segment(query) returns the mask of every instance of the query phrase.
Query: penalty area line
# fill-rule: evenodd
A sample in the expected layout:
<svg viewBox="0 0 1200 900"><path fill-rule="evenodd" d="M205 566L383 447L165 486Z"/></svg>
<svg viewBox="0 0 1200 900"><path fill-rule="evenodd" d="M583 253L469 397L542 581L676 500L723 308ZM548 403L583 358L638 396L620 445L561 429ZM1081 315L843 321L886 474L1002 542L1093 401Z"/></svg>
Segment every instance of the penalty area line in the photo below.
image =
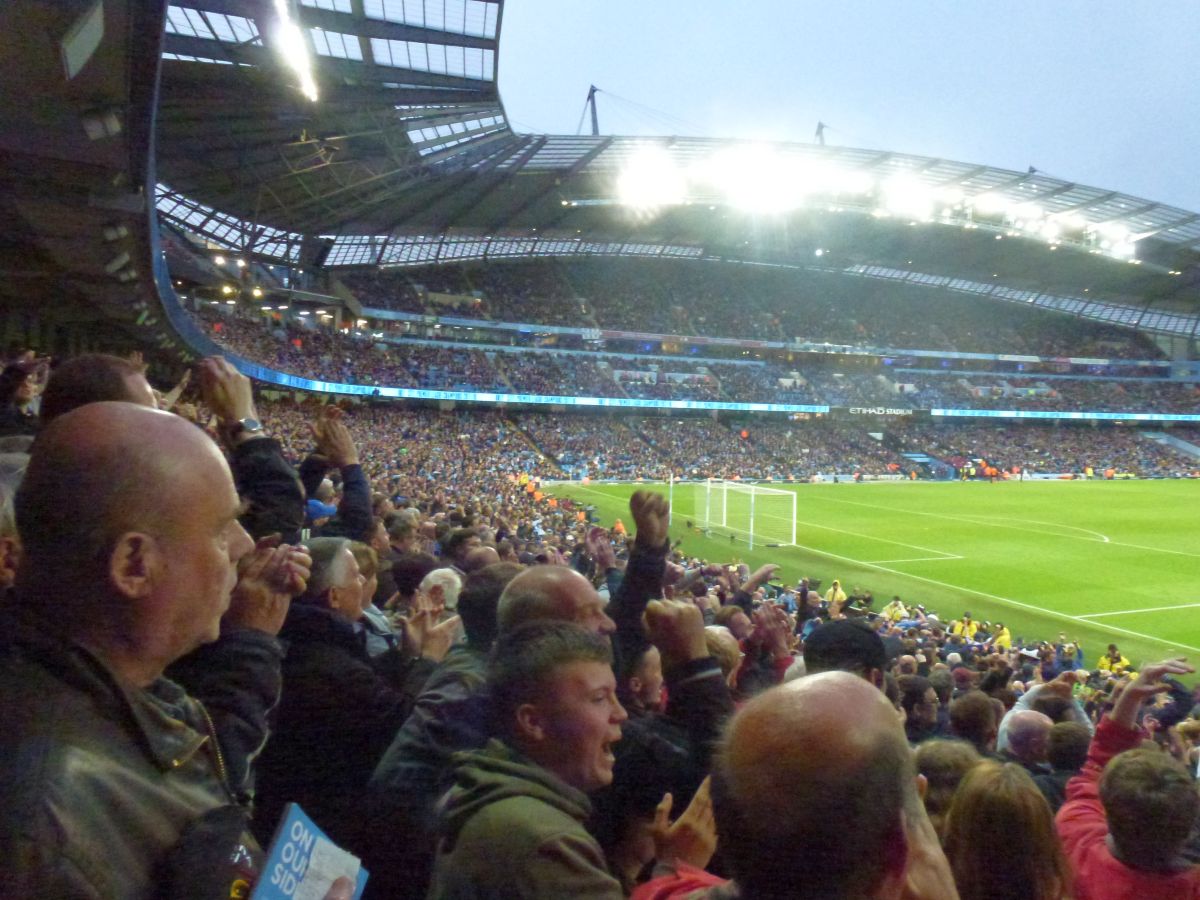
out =
<svg viewBox="0 0 1200 900"><path fill-rule="evenodd" d="M1077 617L1083 619L1088 619L1117 616L1132 615L1162 611L1180 610L1184 609L1200 607L1200 602L1196 603L1173 605L1127 610L1122 610L1090 614L1083 614Z"/></svg>

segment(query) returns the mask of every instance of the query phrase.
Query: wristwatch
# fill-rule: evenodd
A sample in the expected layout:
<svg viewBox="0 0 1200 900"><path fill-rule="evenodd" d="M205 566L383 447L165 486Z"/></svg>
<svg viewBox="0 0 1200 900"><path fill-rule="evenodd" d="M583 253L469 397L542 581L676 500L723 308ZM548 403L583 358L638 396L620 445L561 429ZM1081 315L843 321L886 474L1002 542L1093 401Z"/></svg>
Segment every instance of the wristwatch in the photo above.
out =
<svg viewBox="0 0 1200 900"><path fill-rule="evenodd" d="M231 438L243 436L252 436L264 433L264 427L258 420L251 417L247 417L235 421L229 428L228 432Z"/></svg>

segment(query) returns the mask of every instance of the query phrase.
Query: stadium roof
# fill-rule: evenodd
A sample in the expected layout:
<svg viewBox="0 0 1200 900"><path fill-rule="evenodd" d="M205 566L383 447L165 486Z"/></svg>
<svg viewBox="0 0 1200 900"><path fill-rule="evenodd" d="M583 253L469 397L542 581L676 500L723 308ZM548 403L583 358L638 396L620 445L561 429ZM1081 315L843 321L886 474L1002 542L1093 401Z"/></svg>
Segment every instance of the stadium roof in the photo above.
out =
<svg viewBox="0 0 1200 900"><path fill-rule="evenodd" d="M271 260L364 266L544 255L632 255L814 264L854 274L870 268L1075 297L1086 288L1134 308L1195 312L1200 269L1200 214L1044 175L902 154L809 144L770 145L681 137L645 138L519 134L510 127L496 85L503 0L184 0L164 6L146 2L30 1L0 11L8 40L0 43L6 80L0 150L5 153L6 274L36 268L61 291L129 319L147 320L137 305L155 298L134 288L158 264L132 243L147 238L143 185L158 183L158 217L222 246ZM14 296L41 286L33 277L0 288ZM160 58L156 143L153 139L154 63ZM649 198L628 195L639 169ZM99 37L87 27L97 8L104 19ZM770 203L793 192L794 205L773 209ZM1121 320L1148 326L1153 316ZM27 96L40 97L36 117Z"/></svg>
<svg viewBox="0 0 1200 900"><path fill-rule="evenodd" d="M1015 288L1078 292L1086 287L1137 305L1193 306L1193 267L1200 261L1200 214L1107 189L1072 183L1043 174L895 153L811 144L770 145L685 137L648 138L519 134L510 127L496 85L503 0L301 0L292 10L312 66L316 102L306 97L289 66L296 53L282 51L277 5L265 0L182 0L167 7L158 131L159 210L165 220L232 249L270 259L332 266L399 265L473 258L463 240L589 241L639 254L789 262L832 250L826 264L903 266L947 276L998 280ZM712 178L652 212L629 209L620 180L650 153L676 173L724 167L724 185ZM804 178L863 182L856 190L811 193L790 209L768 211L789 227L761 229L761 216L729 199L730 185L779 196L797 172ZM927 196L895 206L887 193L897 183ZM903 232L913 220L951 226ZM1141 268L1112 265L1134 258ZM743 184L756 171L759 184Z"/></svg>

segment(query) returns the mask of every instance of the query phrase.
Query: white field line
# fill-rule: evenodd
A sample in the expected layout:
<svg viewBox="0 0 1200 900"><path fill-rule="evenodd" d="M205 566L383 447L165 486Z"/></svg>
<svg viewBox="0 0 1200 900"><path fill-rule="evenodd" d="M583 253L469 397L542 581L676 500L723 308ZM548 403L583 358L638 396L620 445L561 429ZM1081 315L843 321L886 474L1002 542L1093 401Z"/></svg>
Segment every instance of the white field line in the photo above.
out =
<svg viewBox="0 0 1200 900"><path fill-rule="evenodd" d="M954 555L948 555L944 556L881 560L872 561L867 564L874 565L927 561L951 561L964 559L964 556Z"/></svg>
<svg viewBox="0 0 1200 900"><path fill-rule="evenodd" d="M867 562L806 545L797 544L792 546L823 556L862 566L906 578L992 600L1008 606L1034 611L1051 618L1088 625L1097 625L1084 616L1076 616L978 590L890 568L882 564ZM1200 647L1169 641L1162 638L1106 624L1101 627L1109 631L1120 633L1161 645L1200 653ZM580 486L579 489L609 497L607 493ZM895 512L906 512L901 510L891 510Z"/></svg>
<svg viewBox="0 0 1200 900"><path fill-rule="evenodd" d="M950 554L935 548L930 548L887 539L879 538L875 536L838 528L804 520L798 520L796 525L806 527L813 527L884 543L939 555L933 558L946 559L961 559L962 557L955 554ZM763 518L782 518L768 515Z"/></svg>
<svg viewBox="0 0 1200 900"><path fill-rule="evenodd" d="M1087 619L1116 616L1134 615L1142 613L1146 613L1162 611L1179 610L1200 607L1200 603L1192 603L1157 607L1115 611L1091 614L1084 614L1078 618Z"/></svg>
<svg viewBox="0 0 1200 900"><path fill-rule="evenodd" d="M1200 553L1196 553L1135 544L1111 540L1097 532L1090 532L1100 536L1103 540L1081 537L1067 533L1046 531L1006 524L1002 521L949 515L917 510L904 509L833 498L822 497L831 502L865 507L873 510L907 515L922 516L986 526L1012 529L1028 533L1040 533L1092 543L1105 543L1110 546L1121 547L1196 558L1200 558ZM1076 526L1056 525L1056 527L1077 530Z"/></svg>
<svg viewBox="0 0 1200 900"><path fill-rule="evenodd" d="M1081 616L1075 616L994 594L890 568L881 564L866 562L804 545L795 546L820 555L841 560L907 578L992 600L1010 606L1034 611L1050 617L1085 624L1096 624ZM1102 626L1107 630L1118 632L1165 646L1180 648L1200 653L1200 647L1169 641L1162 638L1106 624Z"/></svg>

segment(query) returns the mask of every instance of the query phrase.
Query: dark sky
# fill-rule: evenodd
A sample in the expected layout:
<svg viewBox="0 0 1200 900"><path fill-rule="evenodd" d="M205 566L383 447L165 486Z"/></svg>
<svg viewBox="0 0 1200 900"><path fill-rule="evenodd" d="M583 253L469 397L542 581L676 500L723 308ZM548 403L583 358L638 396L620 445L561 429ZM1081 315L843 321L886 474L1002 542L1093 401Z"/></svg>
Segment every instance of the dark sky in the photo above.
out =
<svg viewBox="0 0 1200 900"><path fill-rule="evenodd" d="M795 0L606 0L600 4L574 0L510 0L504 8L499 69L500 93L516 130L575 134L589 83L603 89L598 102L602 134L683 135L811 142L818 119L827 124L827 143L938 157L1023 171L1031 165L1052 176L1200 211L1200 0L942 0L829 0L820 4Z"/></svg>

